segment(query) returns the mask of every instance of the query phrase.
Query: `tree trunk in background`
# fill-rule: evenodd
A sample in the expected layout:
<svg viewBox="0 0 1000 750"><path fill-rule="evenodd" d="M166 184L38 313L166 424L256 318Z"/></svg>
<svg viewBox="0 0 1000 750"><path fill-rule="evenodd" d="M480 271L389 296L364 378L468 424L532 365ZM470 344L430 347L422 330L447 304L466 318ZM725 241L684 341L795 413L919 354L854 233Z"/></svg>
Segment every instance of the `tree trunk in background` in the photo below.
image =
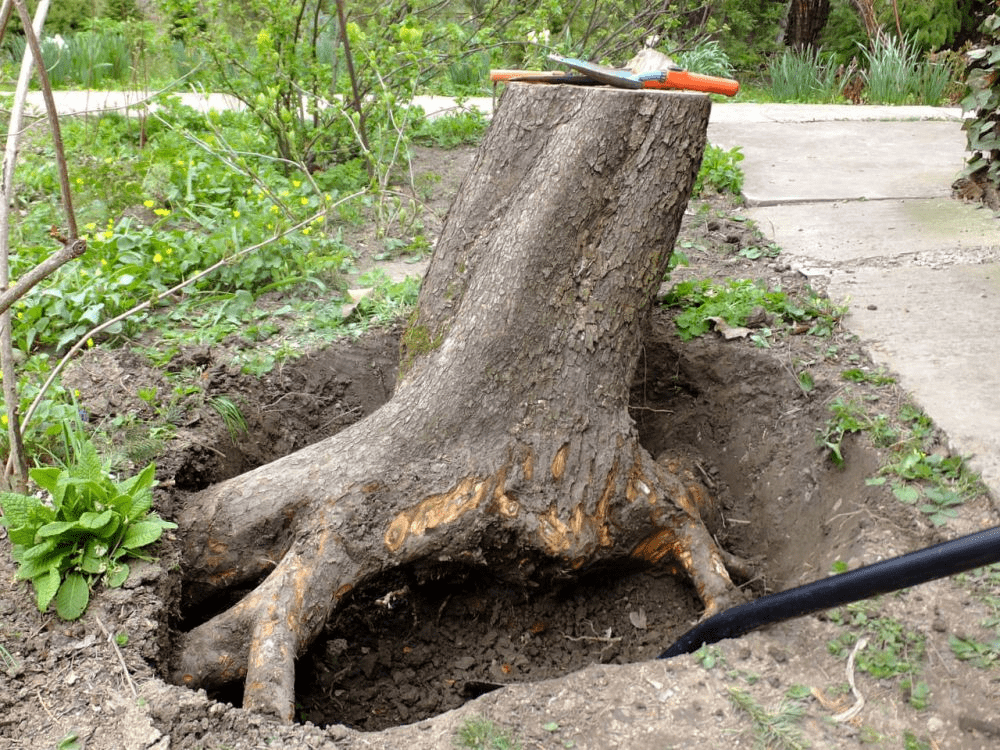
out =
<svg viewBox="0 0 1000 750"><path fill-rule="evenodd" d="M641 329L667 266L705 145L710 100L704 95L513 83L508 89L447 218L403 343L400 376L393 399L371 416L329 439L199 493L182 514L185 590L194 601L250 590L238 603L181 636L171 677L180 684L206 688L244 679L244 707L291 720L294 700L294 659L307 648L346 593L384 570L427 564L486 565L512 582L543 582L609 559L676 560L692 578L709 614L726 605L734 593L721 553L702 524L699 508L709 496L703 487L658 463L640 445L628 409L629 388L641 349Z"/></svg>
<svg viewBox="0 0 1000 750"><path fill-rule="evenodd" d="M830 0L790 0L785 35L785 45L794 49L800 50L813 46L826 24L830 11Z"/></svg>

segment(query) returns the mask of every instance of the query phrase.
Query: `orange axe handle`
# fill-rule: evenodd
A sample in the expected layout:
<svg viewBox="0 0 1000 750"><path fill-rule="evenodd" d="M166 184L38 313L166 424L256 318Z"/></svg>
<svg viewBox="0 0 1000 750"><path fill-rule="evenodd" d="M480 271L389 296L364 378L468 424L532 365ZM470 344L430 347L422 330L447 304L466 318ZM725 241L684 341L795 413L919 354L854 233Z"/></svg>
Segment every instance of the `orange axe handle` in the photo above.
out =
<svg viewBox="0 0 1000 750"><path fill-rule="evenodd" d="M555 78L555 79L567 77L569 73L562 71L545 71L531 70L509 69L494 69L490 71L490 80L495 83L507 81L513 78L530 78L534 79L547 78Z"/></svg>
<svg viewBox="0 0 1000 750"><path fill-rule="evenodd" d="M683 70L661 71L663 77L655 78L646 78L647 74L640 74L645 88L664 89L678 89L689 90L733 96L738 93L740 86L739 82L735 80L693 73Z"/></svg>

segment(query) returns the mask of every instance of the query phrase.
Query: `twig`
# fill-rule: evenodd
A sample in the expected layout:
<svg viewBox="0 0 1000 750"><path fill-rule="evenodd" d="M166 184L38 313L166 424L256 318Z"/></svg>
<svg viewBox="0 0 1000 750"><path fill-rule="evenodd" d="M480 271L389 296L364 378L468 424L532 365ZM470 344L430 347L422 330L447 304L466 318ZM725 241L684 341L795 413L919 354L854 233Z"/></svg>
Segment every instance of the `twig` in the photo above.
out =
<svg viewBox="0 0 1000 750"><path fill-rule="evenodd" d="M130 674L122 654L117 644L112 636L99 617L95 616L95 620L98 625L106 637L108 642L112 648L121 666L127 682L134 697L138 697L138 692L135 683Z"/></svg>
<svg viewBox="0 0 1000 750"><path fill-rule="evenodd" d="M865 699L856 686L855 680L854 665L856 656L859 651L867 646L869 640L863 637L857 641L848 659L846 667L846 673L849 685L855 698L855 702L853 706L846 710L832 717L832 721L840 723L848 721L856 716L864 707L865 703Z"/></svg>
<svg viewBox="0 0 1000 750"><path fill-rule="evenodd" d="M56 162L62 199L70 240L75 241L78 235L67 166L59 121L54 98L38 40L38 35L31 25L25 0L14 0L17 10L19 14L27 41L36 62L36 70L44 99L55 150Z"/></svg>
<svg viewBox="0 0 1000 750"><path fill-rule="evenodd" d="M81 239L75 239L67 243L59 250L21 276L15 284L0 295L0 313L5 312L34 286L61 266L70 261L81 256L86 251L86 242Z"/></svg>
<svg viewBox="0 0 1000 750"><path fill-rule="evenodd" d="M56 717L54 717L50 710L41 697L41 693L39 689L36 689L36 696L41 706L52 722L57 722Z"/></svg>

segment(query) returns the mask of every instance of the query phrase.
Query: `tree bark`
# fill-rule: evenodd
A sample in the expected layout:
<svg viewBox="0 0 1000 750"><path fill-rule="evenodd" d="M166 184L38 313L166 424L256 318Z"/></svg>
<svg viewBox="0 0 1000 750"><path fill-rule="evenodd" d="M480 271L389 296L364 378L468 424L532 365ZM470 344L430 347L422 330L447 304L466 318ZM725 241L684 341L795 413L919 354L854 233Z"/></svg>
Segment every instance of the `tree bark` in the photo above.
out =
<svg viewBox="0 0 1000 750"><path fill-rule="evenodd" d="M403 342L400 375L393 399L366 419L320 443L204 491L194 498L181 517L186 592L195 603L254 586L237 604L180 636L171 677L183 685L210 687L244 679L244 707L291 720L294 697L294 658L308 647L345 593L381 571L426 560L489 566L525 583L571 573L597 562L627 557L651 563L672 559L684 566L710 614L729 602L733 589L719 550L702 524L699 508L709 497L703 487L658 463L640 446L628 409L629 388L641 346L641 329L667 266L704 148L710 101L703 95L547 85L511 84L448 216Z"/></svg>
<svg viewBox="0 0 1000 750"><path fill-rule="evenodd" d="M827 22L830 11L830 0L790 0L785 35L785 45L797 50L801 50L814 45Z"/></svg>

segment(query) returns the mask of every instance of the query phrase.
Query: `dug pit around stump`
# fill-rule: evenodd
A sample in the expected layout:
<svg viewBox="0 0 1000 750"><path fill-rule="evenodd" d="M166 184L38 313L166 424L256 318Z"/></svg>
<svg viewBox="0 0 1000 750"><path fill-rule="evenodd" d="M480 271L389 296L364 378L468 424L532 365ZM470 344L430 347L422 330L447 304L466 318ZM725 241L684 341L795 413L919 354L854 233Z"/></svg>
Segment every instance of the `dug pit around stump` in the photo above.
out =
<svg viewBox="0 0 1000 750"><path fill-rule="evenodd" d="M698 619L700 603L685 577L667 569L641 570L631 566L608 566L531 591L509 585L494 571L451 564L395 570L356 588L343 602L321 636L296 663L297 719L321 725L341 724L368 731L414 722L447 711L498 685L542 680L571 672L593 663L624 663L653 659ZM860 530L871 520L863 510L881 490L864 486L879 464L874 450L846 441L846 469L835 468L815 443L816 428L826 419L823 384L805 394L787 368L768 352L710 338L680 343L667 316L659 312L649 332L632 391L632 410L644 447L654 455L677 457L715 494L719 509L713 531L726 549L757 564L758 575L744 585L750 597L790 587L825 574L835 559L851 560ZM221 451L188 453L198 470L180 464L177 475L200 477L191 490L276 458L301 444L295 427L306 424L322 426L305 439L315 440L363 417L388 398L394 352L399 351L393 336L382 335L374 350L371 339L363 345L364 356L327 353L288 365L279 376L291 390L284 399L270 383L268 403L283 407L247 414L249 435L262 435L262 440L218 441ZM187 630L232 603L216 601L215 606L183 609L177 627ZM237 684L212 697L239 705L241 686ZM268 444L282 449L268 454Z"/></svg>

